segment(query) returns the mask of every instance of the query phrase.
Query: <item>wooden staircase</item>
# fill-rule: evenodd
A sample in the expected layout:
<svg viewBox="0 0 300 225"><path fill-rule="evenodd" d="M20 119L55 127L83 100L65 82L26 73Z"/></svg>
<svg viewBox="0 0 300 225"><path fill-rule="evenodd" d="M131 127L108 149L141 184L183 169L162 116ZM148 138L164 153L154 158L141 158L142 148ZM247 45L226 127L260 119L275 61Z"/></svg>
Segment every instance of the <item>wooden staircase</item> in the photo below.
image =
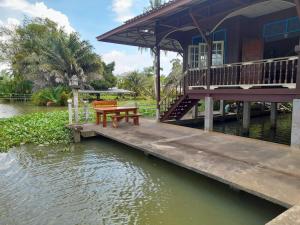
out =
<svg viewBox="0 0 300 225"><path fill-rule="evenodd" d="M186 87L186 72L179 81L175 82L175 84L171 87L169 91L160 103L160 120L161 122L169 120L178 120L182 118L188 111L192 109L193 106L198 103L199 99L190 99L188 95L188 94L185 93Z"/></svg>
<svg viewBox="0 0 300 225"><path fill-rule="evenodd" d="M168 120L178 120L182 118L188 111L192 109L192 107L196 105L197 104L199 100L197 99L190 99L189 100L188 95L181 95L183 96L178 96L173 103L170 104L169 109L162 113L161 115L161 119L160 119L162 122Z"/></svg>

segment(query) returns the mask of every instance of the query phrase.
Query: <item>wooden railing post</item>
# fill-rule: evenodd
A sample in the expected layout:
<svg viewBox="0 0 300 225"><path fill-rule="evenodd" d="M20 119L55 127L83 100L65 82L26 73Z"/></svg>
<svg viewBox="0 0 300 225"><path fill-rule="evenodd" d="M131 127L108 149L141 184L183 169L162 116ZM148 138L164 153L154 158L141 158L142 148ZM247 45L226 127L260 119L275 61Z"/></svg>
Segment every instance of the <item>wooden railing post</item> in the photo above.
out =
<svg viewBox="0 0 300 225"><path fill-rule="evenodd" d="M211 89L210 88L211 82L211 74L212 58L212 50L213 44L212 35L208 35L210 36L207 36L207 80L206 78L207 86L207 90Z"/></svg>

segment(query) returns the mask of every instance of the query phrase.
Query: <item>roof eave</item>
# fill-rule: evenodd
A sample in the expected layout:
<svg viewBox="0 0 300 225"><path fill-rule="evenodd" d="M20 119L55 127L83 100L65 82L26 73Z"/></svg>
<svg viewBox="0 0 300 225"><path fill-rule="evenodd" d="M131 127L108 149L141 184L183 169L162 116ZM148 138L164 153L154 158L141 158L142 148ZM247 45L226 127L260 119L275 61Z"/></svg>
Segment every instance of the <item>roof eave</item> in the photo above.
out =
<svg viewBox="0 0 300 225"><path fill-rule="evenodd" d="M134 26L143 24L143 23L151 21L157 17L168 14L180 8L185 5L190 3L194 1L195 0L179 0L181 1L176 1L173 3L169 5L151 13L144 15L145 16L136 17L136 19L128 21L128 22L114 29L96 37L98 41L102 41L113 35L117 33L122 32L127 29L134 27Z"/></svg>

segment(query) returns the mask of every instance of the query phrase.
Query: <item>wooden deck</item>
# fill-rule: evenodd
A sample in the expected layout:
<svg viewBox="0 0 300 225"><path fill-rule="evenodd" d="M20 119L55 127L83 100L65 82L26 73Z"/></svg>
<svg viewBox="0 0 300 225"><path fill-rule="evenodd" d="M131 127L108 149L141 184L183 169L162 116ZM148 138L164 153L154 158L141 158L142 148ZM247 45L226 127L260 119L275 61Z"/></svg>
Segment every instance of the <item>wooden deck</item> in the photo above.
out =
<svg viewBox="0 0 300 225"><path fill-rule="evenodd" d="M131 146L144 152L211 178L231 186L232 187L252 194L288 208L300 204L300 150L293 150L288 146L241 137L212 132L208 133L201 130L162 123L158 123L152 120L141 119L141 126L132 126L128 124L121 124L120 128L116 129L109 127L105 128L92 124L86 124L82 126L81 136L86 137L100 135Z"/></svg>

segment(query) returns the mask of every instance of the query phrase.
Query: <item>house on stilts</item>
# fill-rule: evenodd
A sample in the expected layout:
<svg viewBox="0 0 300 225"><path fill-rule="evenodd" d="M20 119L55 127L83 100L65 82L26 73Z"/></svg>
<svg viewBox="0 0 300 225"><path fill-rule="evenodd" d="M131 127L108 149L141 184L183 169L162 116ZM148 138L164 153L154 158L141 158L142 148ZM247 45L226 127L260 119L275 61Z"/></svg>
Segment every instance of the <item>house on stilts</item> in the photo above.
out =
<svg viewBox="0 0 300 225"><path fill-rule="evenodd" d="M300 71L299 67L300 47L299 39L300 35L300 0L172 0L157 8L146 12L126 22L122 25L96 38L100 41L149 48L155 53L156 82L157 88L157 116L160 121L179 119L201 100L205 98L205 130L210 131L213 127L213 102L227 100L243 101L243 127L248 128L250 119L250 102L272 102L272 110L276 110L276 103L283 102L293 102L293 116L291 142L292 146L300 148ZM160 91L160 50L174 51L182 55L183 59L183 72L181 78L165 97L161 98Z"/></svg>

